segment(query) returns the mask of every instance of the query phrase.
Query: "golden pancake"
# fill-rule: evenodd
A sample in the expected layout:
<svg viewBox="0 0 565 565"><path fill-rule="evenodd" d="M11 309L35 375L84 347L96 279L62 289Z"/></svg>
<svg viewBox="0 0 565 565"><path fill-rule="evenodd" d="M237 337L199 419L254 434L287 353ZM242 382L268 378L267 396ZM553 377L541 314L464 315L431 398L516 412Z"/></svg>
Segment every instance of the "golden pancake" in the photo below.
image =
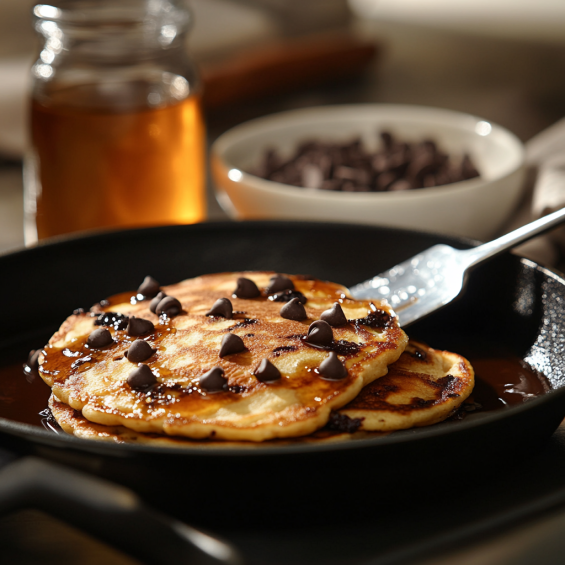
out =
<svg viewBox="0 0 565 565"><path fill-rule="evenodd" d="M292 295L262 293L257 298L238 298L233 296L238 277L250 278L261 290L268 286L273 273L254 272L207 275L162 288L163 293L180 301L181 313L157 316L149 310L150 302L131 292L116 296L96 306L89 313L79 312L68 318L40 354L40 374L60 401L79 411L90 422L111 426L123 426L134 431L197 438L261 441L268 439L306 435L324 426L331 412L351 401L365 385L386 374L388 365L396 361L406 346L407 338L387 304L352 300L343 286L298 276L289 276L295 288ZM305 340L310 325L336 302L340 303L348 323L332 328L333 336L328 344L316 347ZM147 342L155 352L140 364L146 373L131 374L138 364L128 361L124 354L136 340ZM304 309L306 320L282 318L280 310L292 302L276 302L301 293L307 300ZM140 337L132 337L123 327L120 316L140 318L154 323L153 329ZM223 339L229 333L243 340L244 350L219 356ZM265 358L272 364L270 369L280 374L278 381L259 381L257 368ZM218 299L230 299L234 315L207 315ZM94 324L105 324L111 338L110 343L93 341L93 331L102 327ZM327 373L332 350L337 356L344 375ZM217 366L227 384L217 390L218 373L205 380L205 374Z"/></svg>
<svg viewBox="0 0 565 565"><path fill-rule="evenodd" d="M474 385L474 371L469 362L462 356L446 351L439 351L417 342L411 340L399 360L390 367L387 375L366 386L355 399L338 411L342 415L361 420L359 429L370 431L389 431L429 425L442 421L452 414L472 392Z"/></svg>
<svg viewBox="0 0 565 565"><path fill-rule="evenodd" d="M61 402L52 394L49 399L49 407L54 418L64 432L82 439L95 440L120 444L148 445L162 447L187 448L226 448L230 449L286 445L299 443L320 444L334 443L348 440L352 438L361 439L368 437L374 437L377 433L359 432L352 433L323 429L303 437L284 439L276 439L265 442L231 441L208 439L199 440L152 433L137 432L122 426L108 426L91 422L85 419L80 412Z"/></svg>
<svg viewBox="0 0 565 565"><path fill-rule="evenodd" d="M311 443L328 443L352 438L375 437L374 431L371 435L358 430L383 430L390 431L434 424L445 419L468 397L473 387L473 370L463 357L446 351L438 351L411 340L401 357L390 367L387 375L363 388L354 401L332 415L330 423L335 428L352 432L346 433L327 429L293 440ZM89 422L77 411L59 401L52 395L49 401L49 406L56 420L64 431L76 437L121 443L145 444L170 447L225 447L227 443L220 441L193 440L182 438L136 432L122 426L106 426ZM230 448L245 447L250 443L233 441L228 444ZM275 444L280 445L280 440L274 440ZM340 417L344 415L349 416L344 420Z"/></svg>

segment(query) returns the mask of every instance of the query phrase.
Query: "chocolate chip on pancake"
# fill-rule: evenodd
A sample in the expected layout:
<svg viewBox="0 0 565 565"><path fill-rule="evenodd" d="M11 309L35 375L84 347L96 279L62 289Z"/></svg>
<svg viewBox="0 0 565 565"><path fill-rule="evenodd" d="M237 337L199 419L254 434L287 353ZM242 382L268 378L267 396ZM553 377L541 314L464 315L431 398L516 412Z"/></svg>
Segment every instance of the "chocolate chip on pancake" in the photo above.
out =
<svg viewBox="0 0 565 565"><path fill-rule="evenodd" d="M232 333L228 333L223 337L219 353L219 357L224 357L228 355L241 352L246 349L245 345L242 339L238 336Z"/></svg>
<svg viewBox="0 0 565 565"><path fill-rule="evenodd" d="M320 318L331 326L338 327L346 324L347 320L345 315L341 306L338 302L335 302L331 308L322 312Z"/></svg>
<svg viewBox="0 0 565 565"><path fill-rule="evenodd" d="M146 298L150 298L154 297L158 293L160 289L160 285L155 279L150 276L146 276L142 283L138 288L137 293L142 295Z"/></svg>
<svg viewBox="0 0 565 565"><path fill-rule="evenodd" d="M107 346L113 343L112 333L106 328L99 328L90 333L89 337L87 338L86 345L90 348L95 349L99 349Z"/></svg>
<svg viewBox="0 0 565 565"><path fill-rule="evenodd" d="M381 309L377 309L371 302L371 310L365 317L348 320L349 322L357 326L367 326L373 328L385 328L389 327L395 323L395 317L388 312Z"/></svg>
<svg viewBox="0 0 565 565"><path fill-rule="evenodd" d="M306 304L307 298L300 292L296 290L287 289L287 290L282 291L269 296L268 299L274 302L289 302L294 298L298 298L302 304Z"/></svg>
<svg viewBox="0 0 565 565"><path fill-rule="evenodd" d="M156 352L150 345L150 344L143 340L135 340L131 345L128 350L125 351L124 355L130 362L135 363L139 363L146 360L152 356Z"/></svg>
<svg viewBox="0 0 565 565"><path fill-rule="evenodd" d="M325 379L332 380L339 380L344 379L347 375L347 371L345 367L338 357L335 352L330 352L329 356L320 364L319 368L319 372L321 376Z"/></svg>
<svg viewBox="0 0 565 565"><path fill-rule="evenodd" d="M123 330L127 328L129 317L121 313L115 312L106 312L99 315L94 322L94 325L99 326L114 327L115 330Z"/></svg>
<svg viewBox="0 0 565 565"><path fill-rule="evenodd" d="M269 284L266 289L266 293L270 295L280 291L289 289L293 291L295 287L293 282L287 277L283 275L277 274L270 278Z"/></svg>
<svg viewBox="0 0 565 565"><path fill-rule="evenodd" d="M156 313L156 310L160 302L167 296L164 292L161 291L151 300L150 304L149 309L152 313Z"/></svg>
<svg viewBox="0 0 565 565"><path fill-rule="evenodd" d="M260 291L256 284L251 280L242 276L237 279L237 284L236 288L233 293L233 297L247 299L255 298L260 296Z"/></svg>
<svg viewBox="0 0 565 565"><path fill-rule="evenodd" d="M153 373L148 365L139 364L139 366L131 371L127 379L127 383L129 384L132 389L140 390L144 390L152 386L157 382L157 378Z"/></svg>
<svg viewBox="0 0 565 565"><path fill-rule="evenodd" d="M269 361L268 359L264 358L255 369L252 374L261 382L267 383L274 382L281 379L281 374L278 368Z"/></svg>
<svg viewBox="0 0 565 565"><path fill-rule="evenodd" d="M179 314L182 310L182 306L179 300L171 296L166 296L159 302L156 308L156 314L159 315L164 314L170 318Z"/></svg>
<svg viewBox="0 0 565 565"><path fill-rule="evenodd" d="M323 320L317 320L310 325L308 331L305 341L312 345L327 346L332 344L333 340L333 332L329 324Z"/></svg>
<svg viewBox="0 0 565 565"><path fill-rule="evenodd" d="M298 298L293 298L291 301L282 306L280 310L280 314L283 318L291 320L300 321L307 319L307 314L303 305Z"/></svg>
<svg viewBox="0 0 565 565"><path fill-rule="evenodd" d="M227 384L228 380L224 377L224 370L218 366L213 368L200 377L199 381L199 385L202 390L209 393L221 392L227 390Z"/></svg>
<svg viewBox="0 0 565 565"><path fill-rule="evenodd" d="M129 336L139 336L150 333L154 331L154 324L150 321L145 319L132 316L129 320L126 331Z"/></svg>
<svg viewBox="0 0 565 565"><path fill-rule="evenodd" d="M233 314L233 308L232 304L230 300L226 298L220 298L215 302L210 310L206 314L206 316L216 316L223 317L227 319L231 319Z"/></svg>

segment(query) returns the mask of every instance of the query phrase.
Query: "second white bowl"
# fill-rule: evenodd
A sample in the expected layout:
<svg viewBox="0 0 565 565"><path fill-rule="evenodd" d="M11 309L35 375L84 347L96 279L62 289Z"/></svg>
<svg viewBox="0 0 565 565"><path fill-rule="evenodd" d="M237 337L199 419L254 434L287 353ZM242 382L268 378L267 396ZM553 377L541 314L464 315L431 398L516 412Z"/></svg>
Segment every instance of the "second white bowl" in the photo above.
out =
<svg viewBox="0 0 565 565"><path fill-rule="evenodd" d="M239 125L225 133L213 144L211 155L212 172L220 205L235 219L282 219L348 222L401 227L487 240L494 236L517 205L522 194L524 175L524 148L518 138L506 129L471 115L434 108L393 105L354 105L301 109L268 116ZM451 155L469 153L481 173L481 177L438 187L398 192L349 193L300 188L263 179L248 173L260 163L266 149L275 148L285 157L290 156L299 143L309 140L344 142L360 136L367 149L375 149L379 131L387 130L403 141L420 141L425 138L433 138L441 149Z"/></svg>

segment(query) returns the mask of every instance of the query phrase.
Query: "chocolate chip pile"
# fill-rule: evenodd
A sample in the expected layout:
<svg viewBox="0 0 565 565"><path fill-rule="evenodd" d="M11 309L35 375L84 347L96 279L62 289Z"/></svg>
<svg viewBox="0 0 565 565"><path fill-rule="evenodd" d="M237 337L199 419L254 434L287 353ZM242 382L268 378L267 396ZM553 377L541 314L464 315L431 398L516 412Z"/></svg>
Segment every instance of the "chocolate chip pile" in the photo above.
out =
<svg viewBox="0 0 565 565"><path fill-rule="evenodd" d="M265 179L298 187L347 192L376 192L426 188L444 185L481 176L468 154L459 157L451 156L439 149L434 140L426 139L417 143L412 143L396 140L390 132L380 132L381 148L375 152L369 152L363 147L360 137L348 143L336 143L316 141L310 141L300 144L292 157L285 162L274 148L266 151L260 166L252 173Z"/></svg>

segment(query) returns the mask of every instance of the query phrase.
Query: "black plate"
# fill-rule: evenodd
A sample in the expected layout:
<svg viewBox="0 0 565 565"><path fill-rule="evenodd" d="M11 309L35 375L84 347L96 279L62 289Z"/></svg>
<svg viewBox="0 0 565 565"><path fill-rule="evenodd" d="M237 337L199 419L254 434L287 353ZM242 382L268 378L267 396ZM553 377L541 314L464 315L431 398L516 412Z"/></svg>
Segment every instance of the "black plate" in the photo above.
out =
<svg viewBox="0 0 565 565"><path fill-rule="evenodd" d="M391 486L371 495L383 499L396 484L407 484L417 467L420 476L433 474L455 460L468 472L481 473L490 466L530 452L553 433L565 415L565 283L560 276L529 261L507 254L477 269L470 278L467 291L462 298L435 315L412 326L408 333L437 348L486 355L510 351L547 376L554 390L517 407L478 415L460 421L343 443L310 445L251 446L247 449L170 448L88 442L33 426L0 418L0 429L5 444L74 465L133 487L153 503L188 519L215 524L239 514L243 502L249 511L264 495L288 508L293 504L315 504L317 517L324 520L324 507L348 503L351 481L356 481L361 469L371 469L372 478ZM4 296L0 342L0 353L6 360L12 353L43 344L73 308L87 307L109 295L136 287L145 275L150 273L164 285L204 273L245 270L269 270L307 274L349 285L360 282L434 244L443 242L463 249L469 242L403 230L332 224L255 222L239 224L209 224L128 231L60 241L0 258L0 296ZM170 482L188 485L180 496L163 498L161 487ZM219 518L210 501L222 496L222 514ZM255 503L246 492L252 486Z"/></svg>

